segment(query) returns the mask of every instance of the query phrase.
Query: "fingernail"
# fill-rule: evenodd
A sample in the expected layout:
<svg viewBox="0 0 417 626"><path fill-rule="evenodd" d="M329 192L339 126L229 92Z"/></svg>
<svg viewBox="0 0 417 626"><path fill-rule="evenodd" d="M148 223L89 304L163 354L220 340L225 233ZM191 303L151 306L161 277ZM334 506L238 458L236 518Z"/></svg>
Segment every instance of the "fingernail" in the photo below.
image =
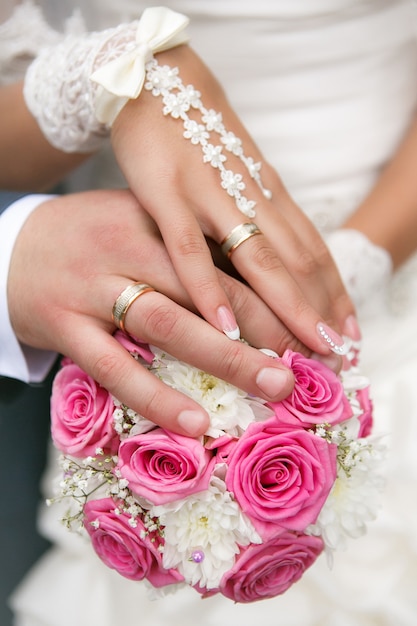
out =
<svg viewBox="0 0 417 626"><path fill-rule="evenodd" d="M238 326L235 318L232 312L225 306L220 306L217 311L217 317L221 328L224 333L229 339L236 340L240 339L240 330Z"/></svg>
<svg viewBox="0 0 417 626"><path fill-rule="evenodd" d="M198 436L204 433L208 426L207 414L199 411L189 410L184 410L179 413L177 420L182 429L188 433L188 435L193 437Z"/></svg>
<svg viewBox="0 0 417 626"><path fill-rule="evenodd" d="M342 356L346 354L349 348L349 347L344 341L342 337L335 331L325 324L321 323L317 323L317 331L324 344L328 347L336 354Z"/></svg>
<svg viewBox="0 0 417 626"><path fill-rule="evenodd" d="M346 335L355 341L360 341L362 337L359 325L355 316L356 315L350 314L347 318L345 322L343 330L343 334Z"/></svg>
<svg viewBox="0 0 417 626"><path fill-rule="evenodd" d="M285 370L276 368L267 368L267 367L260 370L256 378L256 382L259 388L268 398L273 399L280 394L282 394L283 389L289 384L290 372Z"/></svg>
<svg viewBox="0 0 417 626"><path fill-rule="evenodd" d="M316 353L311 353L311 359L321 362L325 365L330 369L336 373L339 373L342 368L343 364L343 358L335 353L324 355Z"/></svg>
<svg viewBox="0 0 417 626"><path fill-rule="evenodd" d="M272 358L278 359L279 357L279 356L276 352L271 349L267 348L260 348L259 351Z"/></svg>

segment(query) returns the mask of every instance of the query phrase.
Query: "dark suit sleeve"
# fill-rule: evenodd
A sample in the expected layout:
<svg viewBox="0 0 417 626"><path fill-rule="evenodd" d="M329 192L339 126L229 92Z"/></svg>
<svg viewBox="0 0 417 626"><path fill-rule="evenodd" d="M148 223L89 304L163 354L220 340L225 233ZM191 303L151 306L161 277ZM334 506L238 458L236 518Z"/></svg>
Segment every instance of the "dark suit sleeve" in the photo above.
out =
<svg viewBox="0 0 417 626"><path fill-rule="evenodd" d="M0 214L6 210L11 204L23 197L30 194L23 192L16 192L12 191L0 190Z"/></svg>
<svg viewBox="0 0 417 626"><path fill-rule="evenodd" d="M7 605L8 596L31 566L49 545L36 531L37 510L41 499L39 485L42 472L46 462L46 450L49 428L49 402L51 382L54 372L47 379L43 384L31 385L0 376L0 440L2 447L0 458L0 474L2 478L2 498L0 506L0 626L12 626L12 615ZM0 191L0 214L16 201L29 194L9 191Z"/></svg>
<svg viewBox="0 0 417 626"><path fill-rule="evenodd" d="M46 464L46 456L49 428L51 382L56 370L54 370L42 384L32 385L6 378L0 378L0 439L2 447L0 458L0 470L2 478L2 491L0 509L0 626L13 626L12 614L7 605L8 597L30 568L43 553L49 544L37 531L37 515L39 505L42 499L39 486L42 473Z"/></svg>

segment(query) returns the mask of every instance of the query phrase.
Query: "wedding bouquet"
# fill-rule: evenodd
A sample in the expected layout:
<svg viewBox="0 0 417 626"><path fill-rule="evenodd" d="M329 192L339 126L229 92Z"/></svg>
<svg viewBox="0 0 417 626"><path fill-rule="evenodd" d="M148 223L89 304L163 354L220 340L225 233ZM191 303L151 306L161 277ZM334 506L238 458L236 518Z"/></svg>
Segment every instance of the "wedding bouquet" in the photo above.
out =
<svg viewBox="0 0 417 626"><path fill-rule="evenodd" d="M210 426L204 437L193 439L160 428L121 403L67 358L54 381L51 403L52 435L55 446L61 451L62 474L56 500L69 499L70 505L63 520L69 528L76 528L88 536L97 555L108 566L131 580L146 580L154 589L173 590L187 584L204 596L220 593L236 602L250 602L282 594L302 576L324 550L331 557L334 551L344 546L347 538L363 535L368 521L375 518L382 479L380 470L384 446L371 437L372 413L368 382L354 367L337 375L322 364L287 349L281 361L294 372L295 386L291 396L278 403L266 402L118 331L116 337L132 356L166 383L198 401L210 415Z"/></svg>

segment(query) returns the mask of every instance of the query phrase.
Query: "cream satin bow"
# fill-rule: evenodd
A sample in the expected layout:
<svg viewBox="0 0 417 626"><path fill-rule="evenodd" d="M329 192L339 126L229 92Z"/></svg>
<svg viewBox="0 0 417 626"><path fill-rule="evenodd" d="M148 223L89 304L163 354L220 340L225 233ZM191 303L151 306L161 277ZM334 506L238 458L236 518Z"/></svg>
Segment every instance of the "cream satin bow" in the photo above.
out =
<svg viewBox="0 0 417 626"><path fill-rule="evenodd" d="M102 123L111 126L119 113L129 99L137 99L142 89L145 78L145 64L152 58L154 53L169 49L187 42L190 38L183 32L190 20L185 16L164 7L154 7L145 9L138 23L135 47L97 70L89 78L100 86L96 92L94 106L97 119Z"/></svg>

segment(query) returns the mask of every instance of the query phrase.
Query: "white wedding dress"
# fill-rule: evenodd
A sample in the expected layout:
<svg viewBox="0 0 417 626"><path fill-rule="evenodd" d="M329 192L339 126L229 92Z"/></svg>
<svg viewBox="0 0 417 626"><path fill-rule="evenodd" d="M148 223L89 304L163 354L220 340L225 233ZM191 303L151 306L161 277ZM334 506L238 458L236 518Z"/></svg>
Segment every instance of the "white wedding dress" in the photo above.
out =
<svg viewBox="0 0 417 626"><path fill-rule="evenodd" d="M369 189L406 131L417 105L417 18L413 0L173 0L164 4L191 16L191 43L221 80L232 103L269 160L277 169L291 193L324 234L339 227ZM13 599L17 626L163 626L254 626L255 622L266 626L415 626L417 622L417 453L417 263L415 257L399 272L389 287L388 294L373 293L360 313L364 338L362 369L371 378L375 410L376 431L387 434L390 445L387 488L380 516L363 538L351 542L347 551L336 554L334 569L330 571L324 557L284 596L250 605L237 605L219 597L203 600L191 589L154 601L149 600L144 586L124 579L104 567L85 542L60 527L55 507L42 511L41 530L56 543L54 548L44 557L18 589ZM144 7L160 3L134 0L79 0L87 27L96 29L136 18ZM109 156L102 155L72 179L72 186L119 184L120 178ZM50 23L60 29L77 2L47 0L40 3ZM366 273L366 259L356 259Z"/></svg>

